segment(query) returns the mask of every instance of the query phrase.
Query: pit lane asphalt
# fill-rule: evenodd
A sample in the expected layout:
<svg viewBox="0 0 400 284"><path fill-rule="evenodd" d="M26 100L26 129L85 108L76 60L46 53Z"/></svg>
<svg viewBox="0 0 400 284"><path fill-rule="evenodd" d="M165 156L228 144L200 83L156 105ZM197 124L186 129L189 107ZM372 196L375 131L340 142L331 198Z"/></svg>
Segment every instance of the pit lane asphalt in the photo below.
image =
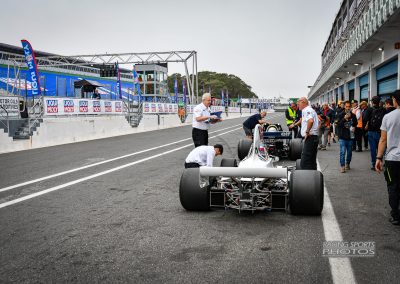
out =
<svg viewBox="0 0 400 284"><path fill-rule="evenodd" d="M288 282L293 283L332 282L328 259L321 256L324 235L321 217L293 216L283 212L240 214L234 211L186 212L179 203L178 187L184 159L193 146L29 200L0 209L0 282L128 282L143 283L166 282L172 283L235 282ZM338 150L336 145L327 151L318 154L334 209L345 241L377 241L377 257L351 260L356 278L361 282L396 282L399 275L397 261L399 254L399 230L387 222L387 195L380 175L371 173L364 160L368 153L354 153L354 169L338 180L337 158ZM0 188L77 167L190 137L191 126L163 130L0 155ZM190 143L190 140L175 145L124 159L1 193L1 203L60 184ZM238 139L244 135L240 129L211 140L209 144L222 143L225 147L224 157L236 157ZM233 119L214 126L212 131L240 124L244 119ZM283 114L273 114L270 120L283 122ZM356 182L348 177L354 174L363 186L354 186ZM374 183L367 181L375 174ZM355 187L350 192L348 185ZM361 167L366 167L367 171L361 171ZM219 163L219 156L214 163Z"/></svg>

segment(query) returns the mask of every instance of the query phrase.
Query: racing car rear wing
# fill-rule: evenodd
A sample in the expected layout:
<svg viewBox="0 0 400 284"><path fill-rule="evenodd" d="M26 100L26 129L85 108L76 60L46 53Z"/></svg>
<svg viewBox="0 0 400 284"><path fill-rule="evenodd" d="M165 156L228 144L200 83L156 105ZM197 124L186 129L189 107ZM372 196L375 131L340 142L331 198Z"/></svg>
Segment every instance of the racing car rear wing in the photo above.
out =
<svg viewBox="0 0 400 284"><path fill-rule="evenodd" d="M234 177L244 177L251 178L249 177L266 178L287 178L288 174L287 168L249 168L227 167L200 167L200 176L207 177L213 176Z"/></svg>
<svg viewBox="0 0 400 284"><path fill-rule="evenodd" d="M290 131L279 131L275 132L264 132L263 135L264 139L292 139L293 137L292 132Z"/></svg>

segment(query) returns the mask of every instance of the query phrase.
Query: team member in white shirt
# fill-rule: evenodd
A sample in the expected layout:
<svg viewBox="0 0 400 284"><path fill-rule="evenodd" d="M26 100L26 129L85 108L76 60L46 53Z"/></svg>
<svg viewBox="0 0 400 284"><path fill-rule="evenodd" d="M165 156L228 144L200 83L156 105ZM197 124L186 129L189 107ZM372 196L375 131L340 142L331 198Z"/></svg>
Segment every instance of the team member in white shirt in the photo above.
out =
<svg viewBox="0 0 400 284"><path fill-rule="evenodd" d="M185 168L197 168L201 166L203 166L212 167L214 158L216 156L222 155L223 151L223 146L219 144L217 144L213 146L200 146L192 150L187 157L185 161Z"/></svg>
<svg viewBox="0 0 400 284"><path fill-rule="evenodd" d="M296 125L301 124L301 134L304 139L303 142L303 148L301 156L301 169L307 169L316 170L317 168L316 160L319 140L318 137L318 127L319 121L316 113L314 109L310 107L307 98L303 97L297 101L299 108L302 112L302 117L300 121Z"/></svg>
<svg viewBox="0 0 400 284"><path fill-rule="evenodd" d="M193 109L192 136L195 147L203 145L208 145L208 130L211 123L215 123L221 121L218 117L214 115L210 115L211 96L209 93L205 93L202 97L202 103L198 105Z"/></svg>

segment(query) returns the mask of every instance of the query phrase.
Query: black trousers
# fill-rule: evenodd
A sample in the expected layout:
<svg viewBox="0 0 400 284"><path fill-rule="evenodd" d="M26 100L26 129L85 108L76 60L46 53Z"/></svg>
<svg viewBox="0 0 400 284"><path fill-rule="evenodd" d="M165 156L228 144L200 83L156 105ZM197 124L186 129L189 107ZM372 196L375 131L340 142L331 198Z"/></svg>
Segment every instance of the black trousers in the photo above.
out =
<svg viewBox="0 0 400 284"><path fill-rule="evenodd" d="M355 139L353 143L353 150L359 149L357 150L362 150L362 146L363 132L362 128L355 127Z"/></svg>
<svg viewBox="0 0 400 284"><path fill-rule="evenodd" d="M303 140L303 148L301 156L301 168L305 170L307 169L310 170L317 170L317 165L316 161L318 148L318 141L319 143L318 135L311 135L305 140Z"/></svg>
<svg viewBox="0 0 400 284"><path fill-rule="evenodd" d="M366 148L368 148L368 131L367 131L363 129L362 132L363 130L363 134L364 146Z"/></svg>
<svg viewBox="0 0 400 284"><path fill-rule="evenodd" d="M388 194L389 200L389 204L391 208L391 213L392 217L396 218L400 218L399 210L400 196L400 161L385 161L385 169L384 173L387 184Z"/></svg>
<svg viewBox="0 0 400 284"><path fill-rule="evenodd" d="M195 128L192 128L192 136L195 147L201 146L203 145L207 146L208 144L208 131Z"/></svg>
<svg viewBox="0 0 400 284"><path fill-rule="evenodd" d="M185 168L198 168L201 166L197 163L186 163L185 161Z"/></svg>

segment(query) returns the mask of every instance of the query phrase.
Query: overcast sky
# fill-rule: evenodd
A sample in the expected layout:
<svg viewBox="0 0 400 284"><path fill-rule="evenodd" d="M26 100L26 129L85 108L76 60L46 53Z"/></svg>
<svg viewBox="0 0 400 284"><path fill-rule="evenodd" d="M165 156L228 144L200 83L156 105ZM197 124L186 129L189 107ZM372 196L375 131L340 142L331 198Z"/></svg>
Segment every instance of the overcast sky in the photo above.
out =
<svg viewBox="0 0 400 284"><path fill-rule="evenodd" d="M170 0L141 0L27 0L23 1L9 0L0 0L2 11L0 19L0 42L20 46L20 40L24 38L30 41L34 49L65 55L105 53L186 50L196 50L198 54L198 71L206 70L233 74L237 75L250 85L258 96L266 98L281 95L287 97L299 97L307 94L308 90L307 86L313 84L321 69L321 54L340 4L342 0L249 0L245 1L211 0ZM170 73L177 72L184 73L183 65L170 66Z"/></svg>

